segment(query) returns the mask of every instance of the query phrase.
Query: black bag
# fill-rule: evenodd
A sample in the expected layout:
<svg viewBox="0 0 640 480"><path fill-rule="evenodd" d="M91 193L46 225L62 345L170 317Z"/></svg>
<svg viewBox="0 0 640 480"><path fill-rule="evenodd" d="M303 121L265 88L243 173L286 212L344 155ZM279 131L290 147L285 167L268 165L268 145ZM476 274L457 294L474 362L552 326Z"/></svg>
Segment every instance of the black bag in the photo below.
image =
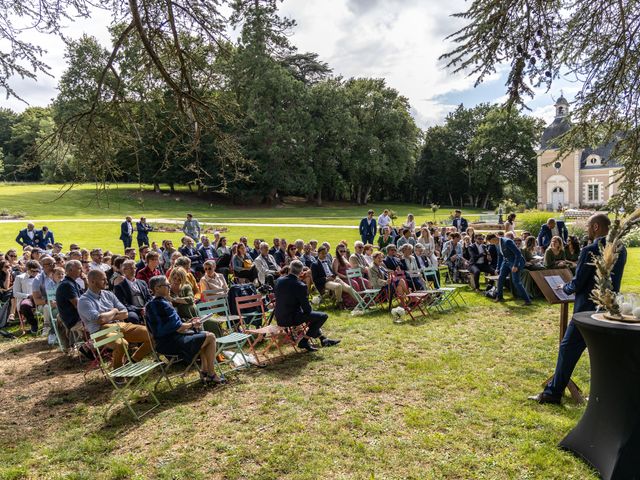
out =
<svg viewBox="0 0 640 480"><path fill-rule="evenodd" d="M484 294L487 298L494 299L497 297L497 290L495 286L491 286Z"/></svg>
<svg viewBox="0 0 640 480"><path fill-rule="evenodd" d="M237 315L236 298L252 295L256 295L258 293L255 287L252 283L248 283L244 284L236 284L231 286L229 290L228 297L229 310L231 315ZM260 307L256 306L243 311L243 319L245 323L249 323L259 328L262 324L261 312ZM244 318L252 312L260 315L255 315L253 319L248 320Z"/></svg>

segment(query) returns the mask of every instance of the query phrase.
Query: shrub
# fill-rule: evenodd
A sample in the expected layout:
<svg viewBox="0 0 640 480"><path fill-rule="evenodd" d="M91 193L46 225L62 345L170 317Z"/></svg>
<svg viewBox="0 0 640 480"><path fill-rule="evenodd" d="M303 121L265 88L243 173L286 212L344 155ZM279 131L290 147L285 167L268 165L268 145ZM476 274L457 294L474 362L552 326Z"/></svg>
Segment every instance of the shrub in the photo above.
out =
<svg viewBox="0 0 640 480"><path fill-rule="evenodd" d="M640 229L636 228L626 235L623 240L624 244L628 247L640 247Z"/></svg>
<svg viewBox="0 0 640 480"><path fill-rule="evenodd" d="M578 219L573 223L567 226L568 231L570 235L575 235L581 241L587 234L587 219Z"/></svg>
<svg viewBox="0 0 640 480"><path fill-rule="evenodd" d="M518 226L519 229L529 231L532 235L536 236L539 234L541 227L553 214L549 212L528 211L530 212L525 212L525 214L522 218L517 220Z"/></svg>
<svg viewBox="0 0 640 480"><path fill-rule="evenodd" d="M500 202L500 203L497 209L496 207L495 213L498 214L499 212L500 207L502 207L503 212L502 212L505 216L511 213L516 213L518 207L514 201L508 198Z"/></svg>

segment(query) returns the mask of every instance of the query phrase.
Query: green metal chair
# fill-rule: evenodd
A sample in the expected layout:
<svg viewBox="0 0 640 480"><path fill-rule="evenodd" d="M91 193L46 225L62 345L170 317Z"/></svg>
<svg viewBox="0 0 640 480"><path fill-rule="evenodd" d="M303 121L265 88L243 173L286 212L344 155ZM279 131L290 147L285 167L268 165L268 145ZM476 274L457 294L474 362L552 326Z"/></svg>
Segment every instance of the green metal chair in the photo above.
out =
<svg viewBox="0 0 640 480"><path fill-rule="evenodd" d="M48 311L52 328L55 334L56 340L59 348L61 352L65 352L57 324L57 320L58 312L57 307L54 306L55 302L56 294L57 287L55 288L51 288L46 290L47 299L47 303L45 307Z"/></svg>
<svg viewBox="0 0 640 480"><path fill-rule="evenodd" d="M120 400L125 404L136 420L138 420L159 406L160 402L152 390L146 388L147 378L151 372L161 367L163 363L159 361L142 360L134 363L131 359L127 348L123 349L127 360L125 364L114 370L103 355L102 348L118 341L123 341L124 337L119 326L115 324L90 335L92 341L99 358L102 369L106 377L112 384L115 390L109 405L104 413L105 418L110 409ZM139 414L134 410L130 402L138 392L146 390L153 401L153 405ZM119 383L115 379L122 379L123 383Z"/></svg>
<svg viewBox="0 0 640 480"><path fill-rule="evenodd" d="M382 289L378 288L370 288L368 289L364 289L359 291L354 289L359 299L358 302L358 307L364 311L376 305ZM361 268L348 268L346 272L349 283L353 280L364 279Z"/></svg>

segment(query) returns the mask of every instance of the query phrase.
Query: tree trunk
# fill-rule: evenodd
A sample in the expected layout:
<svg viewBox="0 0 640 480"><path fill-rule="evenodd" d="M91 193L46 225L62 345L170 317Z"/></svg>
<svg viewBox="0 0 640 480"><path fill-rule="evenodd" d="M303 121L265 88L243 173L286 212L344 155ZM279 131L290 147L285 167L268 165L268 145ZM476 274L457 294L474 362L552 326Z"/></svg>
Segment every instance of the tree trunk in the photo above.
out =
<svg viewBox="0 0 640 480"><path fill-rule="evenodd" d="M482 208L485 210L487 209L487 206L489 198L489 194L486 194L485 197Z"/></svg>
<svg viewBox="0 0 640 480"><path fill-rule="evenodd" d="M155 193L161 193L161 191L159 183L155 182L153 184L153 188Z"/></svg>
<svg viewBox="0 0 640 480"><path fill-rule="evenodd" d="M317 206L322 206L322 190L323 189L319 188L316 194L316 198L315 201Z"/></svg>
<svg viewBox="0 0 640 480"><path fill-rule="evenodd" d="M175 184L172 182L169 183L170 193L174 194L175 192Z"/></svg>
<svg viewBox="0 0 640 480"><path fill-rule="evenodd" d="M193 193L193 184L191 183L189 183L187 184L189 189L190 193Z"/></svg>
<svg viewBox="0 0 640 480"><path fill-rule="evenodd" d="M368 202L368 200L371 190L372 186L368 186L365 191L364 194L363 203L365 206Z"/></svg>
<svg viewBox="0 0 640 480"><path fill-rule="evenodd" d="M356 203L359 205L361 205L361 197L362 189L361 185L358 185L356 191Z"/></svg>

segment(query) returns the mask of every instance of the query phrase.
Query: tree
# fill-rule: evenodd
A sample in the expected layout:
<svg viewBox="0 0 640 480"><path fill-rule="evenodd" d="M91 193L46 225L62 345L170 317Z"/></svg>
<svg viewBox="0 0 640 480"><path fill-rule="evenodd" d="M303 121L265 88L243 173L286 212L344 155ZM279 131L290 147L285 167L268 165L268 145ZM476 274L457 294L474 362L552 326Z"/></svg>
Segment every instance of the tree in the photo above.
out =
<svg viewBox="0 0 640 480"><path fill-rule="evenodd" d="M532 97L534 87L545 86L549 91L554 81L567 74L580 85L572 110L572 128L562 139L562 150L607 144L616 141L612 154L623 166L619 181L620 192L611 205L631 207L640 197L640 185L636 180L640 175L640 116L638 112L640 73L640 37L636 34L640 26L640 10L636 1L582 0L561 0L550 2L475 0L466 12L455 15L467 21L465 26L450 37L459 45L443 56L451 69L468 73L476 78L476 85L506 63L510 64L507 82L508 105L523 105L525 97Z"/></svg>

